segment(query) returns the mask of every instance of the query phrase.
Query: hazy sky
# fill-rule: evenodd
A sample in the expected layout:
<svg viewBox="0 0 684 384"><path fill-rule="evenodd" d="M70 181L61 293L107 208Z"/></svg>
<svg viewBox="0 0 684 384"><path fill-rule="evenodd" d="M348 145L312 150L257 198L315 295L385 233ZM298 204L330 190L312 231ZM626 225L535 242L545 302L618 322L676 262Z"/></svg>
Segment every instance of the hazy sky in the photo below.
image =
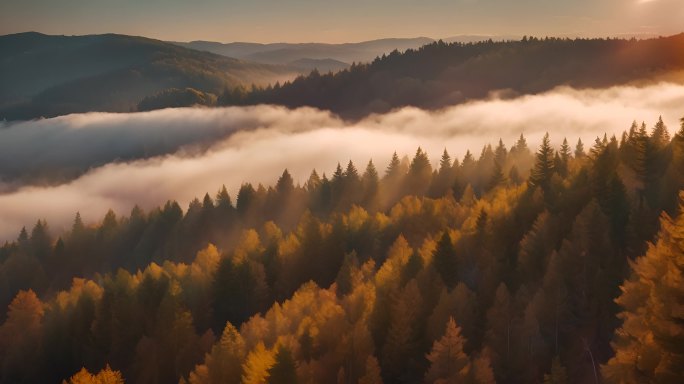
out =
<svg viewBox="0 0 684 384"><path fill-rule="evenodd" d="M53 34L85 34L109 32L147 36L167 40L189 41L194 40L276 42L351 42L386 37L411 37L422 36L441 38L463 34L561 36L614 36L626 34L672 34L684 31L684 0L377 0L116 0L0 0L0 34L31 31Z"/></svg>

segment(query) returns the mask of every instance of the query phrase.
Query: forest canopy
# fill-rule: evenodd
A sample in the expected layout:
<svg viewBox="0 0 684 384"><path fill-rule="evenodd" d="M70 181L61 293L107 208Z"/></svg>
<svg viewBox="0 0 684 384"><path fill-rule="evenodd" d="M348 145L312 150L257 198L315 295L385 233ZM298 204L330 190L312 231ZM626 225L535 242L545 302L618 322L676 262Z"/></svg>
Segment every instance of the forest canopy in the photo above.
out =
<svg viewBox="0 0 684 384"><path fill-rule="evenodd" d="M191 202L185 210L174 200L146 212L136 206L127 216L109 212L97 223L85 223L76 212L70 231L54 233L43 219L0 248L0 332L0 382L144 383L471 383L682 382L684 319L681 312L684 244L684 121L671 132L661 119L651 126L635 122L619 137L597 137L593 144L567 139L554 148L548 134L539 146L530 147L522 134L515 143L497 142L455 160L446 148L435 165L421 147L410 158L394 155L388 164L341 162L330 175L314 169L304 185L296 184L287 168L274 186L253 185L246 180L235 197L223 187Z"/></svg>
<svg viewBox="0 0 684 384"><path fill-rule="evenodd" d="M494 94L507 97L544 92L563 85L579 88L598 88L640 82L656 81L684 71L684 33L677 35L646 40L602 39L573 39L526 37L518 41L485 41L473 43L446 43L441 40L415 49L408 49L403 53L396 50L369 63L354 64L349 68L333 74L314 71L309 76L300 76L293 80L265 87L254 87L250 91L241 86L227 89L219 98L219 105L249 105L265 103L294 107L309 106L332 111L346 118L358 119L373 113L382 113L405 106L412 106L428 109L437 109L471 100L486 98Z"/></svg>

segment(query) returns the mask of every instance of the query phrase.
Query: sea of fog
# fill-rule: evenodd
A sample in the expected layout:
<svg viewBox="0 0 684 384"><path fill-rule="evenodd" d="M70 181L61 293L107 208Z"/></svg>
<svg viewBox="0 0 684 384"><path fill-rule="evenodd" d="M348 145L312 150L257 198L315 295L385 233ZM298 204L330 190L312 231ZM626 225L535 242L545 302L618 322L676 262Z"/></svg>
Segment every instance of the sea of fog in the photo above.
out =
<svg viewBox="0 0 684 384"><path fill-rule="evenodd" d="M642 87L615 87L597 90L580 90L562 87L543 94L507 99L492 98L433 111L407 108L349 123L327 112L306 108L292 110L271 106L213 108L179 108L140 113L86 113L18 123L3 123L0 127L0 241L15 238L22 226L30 227L39 219L46 219L52 231L58 233L69 226L78 210L86 222L98 222L109 208L126 215L135 204L148 209L174 198L184 207L195 197L202 197L206 191L213 195L224 184L234 198L242 182L273 184L286 167L297 182L304 183L314 168L320 173L331 174L338 162L345 164L351 159L361 171L371 158L381 172L385 168L393 152L411 157L419 146L427 151L434 166L445 148L460 160L468 148L478 157L483 144L496 144L500 137L509 148L522 132L532 148L537 146L545 132L549 132L553 144L558 145L566 137L573 146L580 137L588 150L595 138L604 134L619 136L634 120L646 122L650 129L661 115L671 133L677 130L684 111L684 84L661 83ZM45 175L67 175L60 181L44 181Z"/></svg>

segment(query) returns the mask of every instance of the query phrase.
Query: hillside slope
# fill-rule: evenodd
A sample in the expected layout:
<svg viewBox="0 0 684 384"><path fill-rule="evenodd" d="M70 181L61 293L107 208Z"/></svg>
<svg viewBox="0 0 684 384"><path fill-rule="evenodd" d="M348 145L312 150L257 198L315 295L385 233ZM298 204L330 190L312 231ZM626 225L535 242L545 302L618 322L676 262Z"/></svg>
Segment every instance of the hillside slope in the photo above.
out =
<svg viewBox="0 0 684 384"><path fill-rule="evenodd" d="M228 87L253 84L262 85L291 78L302 71L291 67L253 63L204 52L196 51L153 39L121 35L52 36L32 32L0 36L0 115L0 119L22 119L89 111L128 111L135 108L140 100L170 88L191 88L215 94Z"/></svg>
<svg viewBox="0 0 684 384"><path fill-rule="evenodd" d="M392 38L373 40L355 43L330 44L322 43L276 43L266 44L239 42L222 44L217 42L201 41L196 41L185 43L178 42L174 43L187 48L210 52L230 57L271 64L287 64L305 59L312 60L320 60L329 59L349 64L356 62L369 62L385 53L397 50L416 49L435 40L424 37L416 38ZM325 68L318 67L319 71L324 72Z"/></svg>
<svg viewBox="0 0 684 384"><path fill-rule="evenodd" d="M239 92L228 92L220 98L220 103L227 105L269 103L292 107L309 106L330 110L348 118L357 118L403 106L414 106L433 109L485 97L496 91L503 95L530 94L541 92L563 85L578 87L604 87L642 80L652 80L664 75L684 70L684 33L675 36L646 40L613 40L525 39L521 41L497 42L492 41L469 44L436 42L404 53L394 52L365 65L357 65L333 75L322 75L314 73L278 87L256 90L246 94Z"/></svg>

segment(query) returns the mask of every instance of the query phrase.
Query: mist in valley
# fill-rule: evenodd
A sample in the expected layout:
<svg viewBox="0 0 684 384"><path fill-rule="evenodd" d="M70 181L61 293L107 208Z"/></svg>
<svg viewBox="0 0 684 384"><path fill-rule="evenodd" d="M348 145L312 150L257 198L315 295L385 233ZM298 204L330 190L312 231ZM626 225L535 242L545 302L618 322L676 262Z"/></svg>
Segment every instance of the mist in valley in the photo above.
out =
<svg viewBox="0 0 684 384"><path fill-rule="evenodd" d="M168 109L142 113L87 113L9 124L0 129L0 240L13 240L23 226L29 228L39 219L46 219L53 233L59 233L70 226L77 211L88 223L97 223L110 208L119 214L127 214L136 204L146 210L174 199L184 208L192 199L208 192L212 195L224 184L234 199L242 183L273 185L286 167L296 183L304 184L313 169L330 176L339 162L344 166L350 159L362 170L371 158L381 174L395 151L401 156L412 157L418 146L427 152L434 169L444 149L460 160L469 149L477 159L484 144L498 144L499 137L509 148L522 133L533 150L547 131L556 148L565 137L573 145L581 138L587 149L597 136L622 134L634 120L645 121L650 128L661 115L672 134L678 126L684 103L684 84L660 83L641 87L622 86L603 89L581 90L562 87L546 93L509 99L495 98L463 104L436 111L404 108L351 123L327 112L310 108L288 109L276 106Z"/></svg>

